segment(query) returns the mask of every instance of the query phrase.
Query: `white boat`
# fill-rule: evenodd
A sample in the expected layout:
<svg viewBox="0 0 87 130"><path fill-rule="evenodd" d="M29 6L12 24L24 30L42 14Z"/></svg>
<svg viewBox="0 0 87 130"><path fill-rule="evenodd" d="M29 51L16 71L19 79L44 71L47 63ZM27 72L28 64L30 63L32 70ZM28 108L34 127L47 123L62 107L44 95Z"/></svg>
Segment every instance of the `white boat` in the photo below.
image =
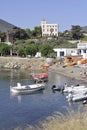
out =
<svg viewBox="0 0 87 130"><path fill-rule="evenodd" d="M74 101L72 102L81 101L87 99L87 92L85 93L83 93L71 94L68 95L68 101Z"/></svg>
<svg viewBox="0 0 87 130"><path fill-rule="evenodd" d="M46 84L44 83L38 83L30 85L21 85L21 83L17 83L17 86L10 86L10 90L12 93L19 94L26 94L38 91L44 89L44 88Z"/></svg>
<svg viewBox="0 0 87 130"><path fill-rule="evenodd" d="M76 84L78 85L71 85L70 87L66 86L64 88L63 92L67 92L67 93L75 91L83 90L87 90L87 87L84 85L80 85Z"/></svg>

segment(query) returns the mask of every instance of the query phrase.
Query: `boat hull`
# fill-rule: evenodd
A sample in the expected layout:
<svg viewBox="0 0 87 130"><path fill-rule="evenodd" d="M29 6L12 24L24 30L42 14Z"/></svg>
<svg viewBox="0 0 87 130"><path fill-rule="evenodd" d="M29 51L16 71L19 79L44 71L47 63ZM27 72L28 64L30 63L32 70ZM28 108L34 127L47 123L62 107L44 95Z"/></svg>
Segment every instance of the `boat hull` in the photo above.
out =
<svg viewBox="0 0 87 130"><path fill-rule="evenodd" d="M12 87L11 85L10 90L11 92L17 94L27 94L39 91L44 89L45 84L39 84L35 85L31 85L23 86L17 87L19 86Z"/></svg>
<svg viewBox="0 0 87 130"><path fill-rule="evenodd" d="M48 78L48 72L44 73L36 74L32 75L32 76L34 80L42 79L43 80Z"/></svg>

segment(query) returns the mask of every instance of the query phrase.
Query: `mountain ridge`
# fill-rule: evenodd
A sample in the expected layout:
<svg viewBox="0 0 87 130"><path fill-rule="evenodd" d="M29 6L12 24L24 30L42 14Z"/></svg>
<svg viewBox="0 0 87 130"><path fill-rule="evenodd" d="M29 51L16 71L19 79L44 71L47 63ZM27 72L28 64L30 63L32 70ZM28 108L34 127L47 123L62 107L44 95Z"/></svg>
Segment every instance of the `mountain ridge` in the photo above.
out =
<svg viewBox="0 0 87 130"><path fill-rule="evenodd" d="M16 26L2 19L0 19L0 31L2 32L6 32Z"/></svg>
<svg viewBox="0 0 87 130"><path fill-rule="evenodd" d="M15 27L18 27L14 25L6 21L7 20L0 19L0 32L6 32L11 29ZM82 26L81 28L81 32L86 33L87 33L87 26Z"/></svg>

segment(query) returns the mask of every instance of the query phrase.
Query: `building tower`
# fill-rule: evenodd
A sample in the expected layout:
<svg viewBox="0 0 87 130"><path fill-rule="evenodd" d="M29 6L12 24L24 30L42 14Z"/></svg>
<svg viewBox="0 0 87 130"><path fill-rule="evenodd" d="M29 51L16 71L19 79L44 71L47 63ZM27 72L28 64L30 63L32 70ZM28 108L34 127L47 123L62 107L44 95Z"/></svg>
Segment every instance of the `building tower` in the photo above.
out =
<svg viewBox="0 0 87 130"><path fill-rule="evenodd" d="M58 36L58 24L47 24L46 20L42 20L41 22L42 36Z"/></svg>

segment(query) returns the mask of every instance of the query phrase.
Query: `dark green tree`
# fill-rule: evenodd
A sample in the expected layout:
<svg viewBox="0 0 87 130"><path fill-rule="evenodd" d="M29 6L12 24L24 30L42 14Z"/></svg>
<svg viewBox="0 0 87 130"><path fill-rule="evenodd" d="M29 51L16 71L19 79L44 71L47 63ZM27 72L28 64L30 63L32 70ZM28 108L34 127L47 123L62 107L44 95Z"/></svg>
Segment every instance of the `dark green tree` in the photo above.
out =
<svg viewBox="0 0 87 130"><path fill-rule="evenodd" d="M1 42L5 42L6 40L6 33L4 32L0 32L0 34Z"/></svg>
<svg viewBox="0 0 87 130"><path fill-rule="evenodd" d="M28 28L25 29L25 30L28 36L28 38L32 38L32 31Z"/></svg>
<svg viewBox="0 0 87 130"><path fill-rule="evenodd" d="M28 55L35 56L36 52L38 52L39 49L37 44L30 44L30 45L26 47L26 54Z"/></svg>
<svg viewBox="0 0 87 130"><path fill-rule="evenodd" d="M6 44L2 43L1 45L0 43L0 54L3 56L10 55L10 52L11 46L10 46Z"/></svg>
<svg viewBox="0 0 87 130"><path fill-rule="evenodd" d="M32 32L32 36L35 37L40 38L42 33L41 26L36 26Z"/></svg>
<svg viewBox="0 0 87 130"><path fill-rule="evenodd" d="M53 47L51 45L47 44L43 44L41 47L40 51L41 51L42 56L48 57L50 54L54 52L53 49Z"/></svg>
<svg viewBox="0 0 87 130"><path fill-rule="evenodd" d="M81 27L78 25L74 26L76 25L72 25L71 32L71 36L73 40L81 40L79 39L83 38L83 34L81 32Z"/></svg>
<svg viewBox="0 0 87 130"><path fill-rule="evenodd" d="M26 48L23 46L22 46L17 50L17 54L22 57L26 57Z"/></svg>
<svg viewBox="0 0 87 130"><path fill-rule="evenodd" d="M19 39L17 40L26 39L28 38L28 35L24 29L21 29L19 28L14 31L16 31L14 35L13 34L14 40Z"/></svg>

